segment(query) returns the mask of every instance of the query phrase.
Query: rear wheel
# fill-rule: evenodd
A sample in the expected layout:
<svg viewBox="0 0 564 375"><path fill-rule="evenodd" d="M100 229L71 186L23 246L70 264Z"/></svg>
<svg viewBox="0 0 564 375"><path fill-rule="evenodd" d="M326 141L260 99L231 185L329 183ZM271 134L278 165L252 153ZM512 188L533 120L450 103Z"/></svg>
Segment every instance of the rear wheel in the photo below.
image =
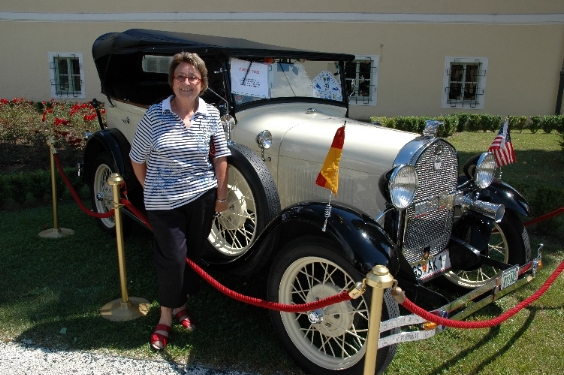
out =
<svg viewBox="0 0 564 375"><path fill-rule="evenodd" d="M92 205L96 213L105 213L111 211L113 208L113 202L112 187L107 184L107 180L111 174L115 172L116 170L113 159L108 153L102 153L97 156L94 162L94 172L90 181L90 188ZM115 233L115 216L113 215L107 218L101 218L97 219L99 226L106 232L111 233Z"/></svg>
<svg viewBox="0 0 564 375"><path fill-rule="evenodd" d="M497 261L507 264L516 265L514 264L522 265L529 261L531 256L531 252L529 238L526 229L517 215L511 211L506 211L505 215L499 223L495 223L488 245L488 253L489 257ZM484 265L477 269L469 271L450 271L444 275L449 281L459 286L470 289L475 289L485 284L493 278L501 270L495 267L487 265Z"/></svg>
<svg viewBox="0 0 564 375"><path fill-rule="evenodd" d="M274 328L282 343L293 359L303 368L310 373L319 375L331 373L348 374L363 374L366 343L369 325L371 292L367 290L360 298L328 306L318 310L300 313L291 313L270 311ZM309 237L293 241L282 249L277 259L273 262L269 276L268 293L268 300L288 304L300 304L312 302L337 294L344 290L348 290L364 277L348 262L336 252L333 244L324 240ZM392 345L378 350L376 369L377 374L383 372L391 362L398 346ZM382 321L399 315L399 307L386 290L382 312Z"/></svg>

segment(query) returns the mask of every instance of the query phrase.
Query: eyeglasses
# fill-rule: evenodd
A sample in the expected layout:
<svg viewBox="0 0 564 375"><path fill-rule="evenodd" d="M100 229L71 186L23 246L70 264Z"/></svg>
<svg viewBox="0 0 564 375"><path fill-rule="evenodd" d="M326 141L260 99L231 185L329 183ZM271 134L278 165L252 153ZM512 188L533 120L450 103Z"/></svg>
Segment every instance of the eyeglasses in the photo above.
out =
<svg viewBox="0 0 564 375"><path fill-rule="evenodd" d="M179 83L184 83L187 79L190 84L196 84L202 81L202 79L194 76L188 77L184 75L178 75L173 78Z"/></svg>

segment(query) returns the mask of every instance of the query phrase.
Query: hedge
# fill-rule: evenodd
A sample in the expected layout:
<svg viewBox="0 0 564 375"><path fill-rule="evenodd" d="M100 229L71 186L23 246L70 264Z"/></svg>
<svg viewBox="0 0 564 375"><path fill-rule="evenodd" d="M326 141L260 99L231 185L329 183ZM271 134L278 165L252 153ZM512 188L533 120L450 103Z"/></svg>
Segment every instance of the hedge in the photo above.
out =
<svg viewBox="0 0 564 375"><path fill-rule="evenodd" d="M468 131L472 132L483 131L491 131L496 132L499 130L504 119L500 115L478 114L459 113L445 116L431 117L406 116L408 117L382 117L374 116L370 117L370 122L374 124L378 124L386 127L420 133L423 129L426 120L438 120L444 122L444 126L440 127L438 136L443 137L447 137L452 135L456 132ZM509 116L510 128L521 132L525 129L529 129L533 134L542 129L545 133L550 133L555 130L563 136L564 143L564 115L552 115L550 116L531 116L530 118L525 116Z"/></svg>

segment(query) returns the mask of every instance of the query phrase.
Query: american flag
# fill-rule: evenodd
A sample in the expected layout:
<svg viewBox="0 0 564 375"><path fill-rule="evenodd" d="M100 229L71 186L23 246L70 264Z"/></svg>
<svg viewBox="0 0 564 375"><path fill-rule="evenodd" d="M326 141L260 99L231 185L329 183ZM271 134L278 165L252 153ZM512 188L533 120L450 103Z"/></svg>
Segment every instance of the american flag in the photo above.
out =
<svg viewBox="0 0 564 375"><path fill-rule="evenodd" d="M496 161L497 166L499 167L513 163L516 161L514 150L512 144L509 130L508 126L510 121L507 118L490 147L489 151L493 153Z"/></svg>

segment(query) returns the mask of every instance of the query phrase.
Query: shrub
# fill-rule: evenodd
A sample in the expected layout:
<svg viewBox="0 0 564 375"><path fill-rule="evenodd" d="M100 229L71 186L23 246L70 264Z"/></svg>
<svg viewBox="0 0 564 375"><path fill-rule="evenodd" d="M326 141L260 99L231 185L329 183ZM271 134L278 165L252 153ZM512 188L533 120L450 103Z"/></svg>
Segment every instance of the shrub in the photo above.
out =
<svg viewBox="0 0 564 375"><path fill-rule="evenodd" d="M544 215L564 206L564 189L550 186L539 186L535 191L530 203L532 207L532 216L537 217ZM536 224L536 230L542 233L548 233L557 231L564 222L564 218L561 215L559 216L542 221Z"/></svg>
<svg viewBox="0 0 564 375"><path fill-rule="evenodd" d="M10 176L8 182L10 186L11 198L15 200L20 205L24 203L27 199L27 194L29 190L29 175L27 174L20 173L15 175Z"/></svg>
<svg viewBox="0 0 564 375"><path fill-rule="evenodd" d="M517 130L519 130L519 132L522 132L525 127L527 126L527 122L528 118L525 116L509 116L509 121L510 129Z"/></svg>
<svg viewBox="0 0 564 375"><path fill-rule="evenodd" d="M47 192L49 192L51 188L51 180L49 171L38 170L33 172L29 173L29 189L30 193L38 202L42 202Z"/></svg>
<svg viewBox="0 0 564 375"><path fill-rule="evenodd" d="M46 102L29 102L22 98L17 98L12 100L0 99L0 143L19 146L26 148L26 152L22 153L29 163L35 154L45 152L47 148L46 144L48 139L54 138L61 145L57 148L65 153L83 149L85 132L92 132L98 127L97 116L91 103L78 103L62 101L58 102L53 100ZM106 111L102 108L100 113L104 116Z"/></svg>
<svg viewBox="0 0 564 375"><path fill-rule="evenodd" d="M534 134L541 128L541 124L542 118L539 116L531 116L531 121L529 125L529 130Z"/></svg>
<svg viewBox="0 0 564 375"><path fill-rule="evenodd" d="M482 131L488 131L497 132L500 128L503 120L501 116L497 115L489 115L485 114L481 116L481 118L480 127Z"/></svg>
<svg viewBox="0 0 564 375"><path fill-rule="evenodd" d="M542 120L540 125L544 132L547 133L551 133L551 132L559 127L559 123L560 121L559 116L553 116L555 115L551 116L543 116Z"/></svg>

